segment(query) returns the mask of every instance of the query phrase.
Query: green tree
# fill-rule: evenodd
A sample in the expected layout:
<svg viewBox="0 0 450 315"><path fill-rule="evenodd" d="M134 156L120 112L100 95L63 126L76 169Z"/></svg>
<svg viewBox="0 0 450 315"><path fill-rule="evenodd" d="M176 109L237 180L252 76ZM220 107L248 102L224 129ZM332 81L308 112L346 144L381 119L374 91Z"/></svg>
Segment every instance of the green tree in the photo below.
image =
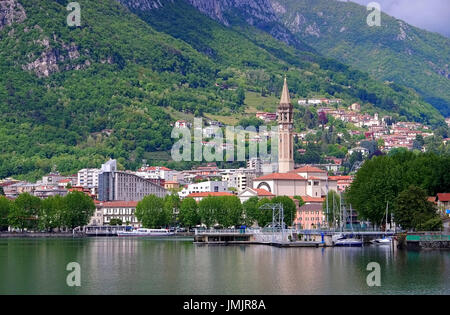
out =
<svg viewBox="0 0 450 315"><path fill-rule="evenodd" d="M177 220L176 214L179 213L181 202L179 197L178 194L169 194L165 196L164 201L164 209L165 213L168 217L169 223L174 224Z"/></svg>
<svg viewBox="0 0 450 315"><path fill-rule="evenodd" d="M31 195L27 193L23 193L18 196L14 201L10 212L8 218L8 222L10 226L21 229L23 231L26 227L26 229L31 230L37 228L38 224L38 215L40 210L41 204L41 200L37 197Z"/></svg>
<svg viewBox="0 0 450 315"><path fill-rule="evenodd" d="M258 222L261 211L258 207L258 203L259 201L258 197L255 196L250 198L243 203L244 215L244 221L247 226L251 226L256 222Z"/></svg>
<svg viewBox="0 0 450 315"><path fill-rule="evenodd" d="M271 199L271 203L280 203L283 205L284 217L284 221L287 226L292 226L294 220L296 216L297 209L295 204L293 200L289 197L285 196L278 196L276 197Z"/></svg>
<svg viewBox="0 0 450 315"><path fill-rule="evenodd" d="M114 226L121 226L123 223L121 219L117 218L112 218L109 223L109 225Z"/></svg>
<svg viewBox="0 0 450 315"><path fill-rule="evenodd" d="M272 211L270 210L265 209L261 209L262 206L268 203L272 203L270 199L266 198L263 198L258 201L257 207L257 211L259 211L259 213L257 216L257 220L258 226L263 227L267 226L268 224L272 223Z"/></svg>
<svg viewBox="0 0 450 315"><path fill-rule="evenodd" d="M241 225L243 221L243 210L241 202L237 196L224 196L222 197L218 197L218 203L219 207L216 210L216 215L217 223L221 225L226 228L228 227Z"/></svg>
<svg viewBox="0 0 450 315"><path fill-rule="evenodd" d="M216 197L209 196L205 198L204 198L199 202L198 207L199 211L199 215L201 219L202 224L204 224L208 227L212 227L213 225L217 223L217 210L220 209L220 199Z"/></svg>
<svg viewBox="0 0 450 315"><path fill-rule="evenodd" d="M146 228L160 228L169 224L170 220L170 216L168 214L164 205L164 199L152 194L144 197L137 205L135 214L137 218L142 224Z"/></svg>
<svg viewBox="0 0 450 315"><path fill-rule="evenodd" d="M260 212L258 216L258 224L260 227L264 227L272 223L272 210L265 209L263 210L259 208L267 203L276 204L280 203L283 205L284 217L284 221L287 226L292 226L294 220L296 216L296 206L294 201L290 197L284 196L279 196L271 199L265 198L261 199L258 203L258 209Z"/></svg>
<svg viewBox="0 0 450 315"><path fill-rule="evenodd" d="M41 203L41 207L39 213L39 228L42 230L46 230L50 231L55 228L62 227L62 221L63 213L65 213L66 209L65 210L66 204L64 197L58 196L54 196L44 199Z"/></svg>
<svg viewBox="0 0 450 315"><path fill-rule="evenodd" d="M420 188L412 185L399 194L395 201L394 216L395 222L403 228L408 230L412 229L417 230L429 229L438 230L442 228L442 221L437 214L437 210L433 203L428 201L426 192Z"/></svg>
<svg viewBox="0 0 450 315"><path fill-rule="evenodd" d="M5 195L4 190L2 186L0 186L0 196L4 196Z"/></svg>
<svg viewBox="0 0 450 315"><path fill-rule="evenodd" d="M62 215L62 225L68 228L72 229L83 226L87 224L94 213L95 209L95 205L92 199L88 196L81 192L75 191L70 193L64 197L65 206Z"/></svg>
<svg viewBox="0 0 450 315"><path fill-rule="evenodd" d="M184 198L181 204L179 215L179 221L181 225L189 228L198 225L200 222L200 217L198 211L198 206L196 201L192 198Z"/></svg>
<svg viewBox="0 0 450 315"><path fill-rule="evenodd" d="M435 195L439 192L450 190L450 156L446 155L439 156L432 153L415 153L408 151L398 150L395 152L391 152L386 156L379 156L365 162L361 168L357 173L353 182L346 195L346 199L347 203L351 204L361 218L369 220L374 223L379 224L384 220L387 202L391 210L394 205L395 198L410 185L414 185L425 190L427 195L431 196Z"/></svg>
<svg viewBox="0 0 450 315"><path fill-rule="evenodd" d="M4 196L0 196L0 231L7 230L8 228L8 216L11 210L12 206L12 202L5 197Z"/></svg>

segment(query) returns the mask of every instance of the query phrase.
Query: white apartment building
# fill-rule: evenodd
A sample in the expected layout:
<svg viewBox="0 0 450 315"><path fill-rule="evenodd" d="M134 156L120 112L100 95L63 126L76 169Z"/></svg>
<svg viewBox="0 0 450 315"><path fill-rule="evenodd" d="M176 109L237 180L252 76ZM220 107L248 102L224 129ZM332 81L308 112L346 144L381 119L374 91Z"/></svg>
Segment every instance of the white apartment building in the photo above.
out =
<svg viewBox="0 0 450 315"><path fill-rule="evenodd" d="M205 181L207 182L194 183L190 184L180 192L178 193L180 198L184 198L188 196L188 195L192 193L213 192L228 192L228 184L227 182L219 181Z"/></svg>
<svg viewBox="0 0 450 315"><path fill-rule="evenodd" d="M98 176L100 172L100 169L96 169L90 168L91 169L86 168L81 170L77 173L77 186L85 187L89 188L98 187Z"/></svg>
<svg viewBox="0 0 450 315"><path fill-rule="evenodd" d="M161 179L165 181L176 181L182 184L184 183L184 173L161 166L144 166L134 173L136 175L143 178L148 179Z"/></svg>
<svg viewBox="0 0 450 315"><path fill-rule="evenodd" d="M252 187L252 182L256 175L255 170L251 169L231 169L229 170L225 170L222 173L222 181L228 182L228 187L232 187L236 188L239 193L244 190L248 187Z"/></svg>

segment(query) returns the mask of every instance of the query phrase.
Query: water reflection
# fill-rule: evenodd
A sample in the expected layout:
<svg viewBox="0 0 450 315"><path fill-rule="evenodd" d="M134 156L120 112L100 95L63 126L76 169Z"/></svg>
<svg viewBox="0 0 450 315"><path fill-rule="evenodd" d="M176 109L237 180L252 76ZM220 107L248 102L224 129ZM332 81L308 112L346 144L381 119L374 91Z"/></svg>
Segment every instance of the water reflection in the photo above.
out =
<svg viewBox="0 0 450 315"><path fill-rule="evenodd" d="M0 240L0 294L20 293L87 294L354 294L421 293L450 294L450 252L446 251L393 251L388 247L340 248L278 248L266 246L195 246L188 240L158 240L127 238L93 238L79 239ZM83 282L81 288L70 288L66 286L66 264L72 261L80 262ZM367 287L366 278L369 273L366 269L368 262L378 262L381 267L382 287Z"/></svg>

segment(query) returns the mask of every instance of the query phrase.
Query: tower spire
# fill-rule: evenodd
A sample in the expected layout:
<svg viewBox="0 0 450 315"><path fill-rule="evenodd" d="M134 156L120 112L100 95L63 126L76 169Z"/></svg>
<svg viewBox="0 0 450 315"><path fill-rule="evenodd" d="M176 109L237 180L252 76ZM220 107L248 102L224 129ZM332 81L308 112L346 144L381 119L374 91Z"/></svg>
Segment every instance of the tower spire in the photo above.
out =
<svg viewBox="0 0 450 315"><path fill-rule="evenodd" d="M285 74L284 82L280 104L290 104L290 98L289 91L287 83L287 78Z"/></svg>
<svg viewBox="0 0 450 315"><path fill-rule="evenodd" d="M279 124L278 133L278 172L282 173L286 173L294 169L293 146L293 107L290 101L290 99L286 76L285 76L281 99L278 108L278 126Z"/></svg>

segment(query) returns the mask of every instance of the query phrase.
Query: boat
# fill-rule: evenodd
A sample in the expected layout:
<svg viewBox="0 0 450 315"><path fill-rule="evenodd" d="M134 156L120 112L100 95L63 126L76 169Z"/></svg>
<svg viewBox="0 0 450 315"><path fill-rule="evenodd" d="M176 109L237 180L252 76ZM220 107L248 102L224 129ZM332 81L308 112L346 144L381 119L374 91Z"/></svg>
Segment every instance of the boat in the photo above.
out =
<svg viewBox="0 0 450 315"><path fill-rule="evenodd" d="M363 246L363 243L361 239L359 239L352 237L348 237L344 235L340 234L341 235L334 235L332 238L333 244L334 246L347 247L359 247Z"/></svg>
<svg viewBox="0 0 450 315"><path fill-rule="evenodd" d="M392 239L391 237L385 237L381 238L378 238L371 241L372 244L379 245L391 245Z"/></svg>
<svg viewBox="0 0 450 315"><path fill-rule="evenodd" d="M136 229L127 231L118 231L117 234L119 236L170 236L175 235L175 232L171 232L167 229L153 229L140 228Z"/></svg>

